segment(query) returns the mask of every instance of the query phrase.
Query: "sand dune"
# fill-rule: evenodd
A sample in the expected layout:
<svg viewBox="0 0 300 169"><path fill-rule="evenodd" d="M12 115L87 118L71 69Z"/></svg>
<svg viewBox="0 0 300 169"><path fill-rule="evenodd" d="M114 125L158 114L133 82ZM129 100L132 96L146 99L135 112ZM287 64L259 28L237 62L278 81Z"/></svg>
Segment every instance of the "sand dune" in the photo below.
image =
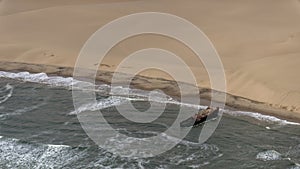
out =
<svg viewBox="0 0 300 169"><path fill-rule="evenodd" d="M96 0L87 0L83 1L79 0L53 0L49 1L45 0L38 0L40 1L34 0L25 0L27 1L19 0L1 0L0 2L2 6L0 13L3 17L3 15L7 15L25 12L37 10L41 10L47 8L63 6L74 5L86 5L90 4L107 3L122 2L122 0L100 0L102 1Z"/></svg>
<svg viewBox="0 0 300 169"><path fill-rule="evenodd" d="M154 11L171 13L187 19L204 31L213 42L220 55L224 65L227 78L227 91L232 94L267 103L275 107L281 108L300 113L300 80L299 76L300 66L300 4L299 0L240 0L230 0L219 1L215 0L167 1L150 0L152 1L92 0L83 1L79 0L1 0L0 5L0 61L20 62L73 67L82 46L90 35L102 26L116 18L136 12ZM197 82L202 87L209 87L210 83L205 70L201 63L193 53L181 43L165 37L149 35L130 38L120 43L112 49L103 62L101 69L113 71L121 60L131 53L137 50L150 47L158 47L172 51L182 57L197 76ZM147 76L170 78L167 74L151 70L142 73Z"/></svg>

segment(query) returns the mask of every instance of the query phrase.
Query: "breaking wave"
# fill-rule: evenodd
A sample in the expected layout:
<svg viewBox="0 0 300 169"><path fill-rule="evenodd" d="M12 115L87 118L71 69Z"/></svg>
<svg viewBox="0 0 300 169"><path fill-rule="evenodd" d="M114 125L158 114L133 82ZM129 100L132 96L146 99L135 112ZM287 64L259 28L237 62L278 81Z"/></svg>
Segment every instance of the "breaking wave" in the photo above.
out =
<svg viewBox="0 0 300 169"><path fill-rule="evenodd" d="M10 72L0 71L0 78L7 78L14 79L27 82L33 82L38 83L47 84L55 86L58 86L69 87L71 86L78 81L75 80L71 77L52 76L49 76L45 73L34 73L24 72L14 73Z"/></svg>
<svg viewBox="0 0 300 169"><path fill-rule="evenodd" d="M5 102L6 101L12 96L13 92L13 86L9 85L11 84L6 84L5 86L0 88L0 104Z"/></svg>
<svg viewBox="0 0 300 169"><path fill-rule="evenodd" d="M144 165L150 162L149 160L141 158L120 157L105 150L99 147L80 147L76 148L66 145L56 145L50 144L32 143L12 138L8 138L0 136L0 168L35 168L39 169L46 168L105 168L109 169L112 168L148 168ZM211 160L221 157L223 155L215 144L197 144L199 145L184 143L186 144L179 144L177 148L182 149L182 151L171 150L173 155L174 156L161 157L167 164L174 164L178 165L183 164L188 164L192 168L198 168L210 164ZM189 153L188 150L193 150L195 149L200 150L193 153ZM203 163L199 163L198 158L204 159ZM86 161L84 165L79 162ZM172 141L165 137L168 141ZM89 154L94 151L96 153ZM124 148L122 151L126 151Z"/></svg>
<svg viewBox="0 0 300 169"><path fill-rule="evenodd" d="M290 125L300 125L300 123L292 122L286 120L280 119L276 117L268 115L264 115L256 112L238 111L232 111L224 110L223 109L224 113L226 113L233 116L246 116L254 118L258 120L270 123L275 123L283 125L289 124Z"/></svg>
<svg viewBox="0 0 300 169"><path fill-rule="evenodd" d="M78 159L80 155L70 147L65 145L52 145L34 144L21 141L17 139L13 139L1 137L0 140L0 166L7 168L13 168L17 166L25 168L58 168L65 165L70 164Z"/></svg>
<svg viewBox="0 0 300 169"><path fill-rule="evenodd" d="M94 111L104 109L110 107L119 105L125 102L128 99L121 97L116 97L114 96L98 102L97 103L85 104L81 106L77 109L69 113L69 115L75 115L82 112L87 111Z"/></svg>
<svg viewBox="0 0 300 169"><path fill-rule="evenodd" d="M94 151L98 147L88 147L74 148L67 145L58 145L48 144L32 143L20 140L19 139L7 138L0 136L0 168L34 168L38 169L51 168L66 168L70 169L79 168L108 168L106 169L115 168L123 168L118 164L112 163L109 161L121 161L120 157L115 156L109 153L104 150L99 149L99 152L94 154L91 156L89 155L89 151ZM121 164L128 165L131 161L124 159ZM83 161L88 163L84 165L79 163ZM141 159L139 162L143 162ZM135 166L132 167L136 168Z"/></svg>
<svg viewBox="0 0 300 169"><path fill-rule="evenodd" d="M87 110L98 110L122 104L126 101L130 100L143 101L160 102L158 103L173 104L198 109L205 109L206 106L192 104L179 102L167 95L161 92L157 91L147 91L136 89L127 88L120 86L113 87L112 91L110 85L103 84L95 86L95 92L106 93L106 94L115 95L114 97L110 97L94 104L86 104L82 106L69 114L73 115ZM28 82L32 82L45 84L54 86L67 87L69 88L76 84L81 83L81 81L76 80L71 77L49 76L44 73L36 73L22 72L16 73L0 71L0 78L9 78L23 81ZM284 125L288 124L291 125L300 125L299 123L292 122L285 120L283 120L273 116L265 115L255 112L238 111L220 110L225 113L234 116L248 116L262 121L269 122L273 123L273 122ZM1 100L0 96L0 103L6 101L10 97L12 93L13 87L8 84L5 88L11 90L11 93L9 94Z"/></svg>

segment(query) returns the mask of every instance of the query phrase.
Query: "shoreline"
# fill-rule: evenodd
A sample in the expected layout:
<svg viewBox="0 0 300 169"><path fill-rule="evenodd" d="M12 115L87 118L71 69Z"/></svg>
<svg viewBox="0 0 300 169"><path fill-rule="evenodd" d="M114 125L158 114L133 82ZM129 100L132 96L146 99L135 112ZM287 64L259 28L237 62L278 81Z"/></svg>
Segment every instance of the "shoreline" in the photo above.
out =
<svg viewBox="0 0 300 169"><path fill-rule="evenodd" d="M300 123L300 113L296 112L292 112L282 108L272 106L271 104L260 102L242 97L233 95L226 93L226 101L225 106L229 109L244 111L255 112L262 113L260 114L274 116L288 121ZM49 65L37 64L26 63L16 62L6 62L0 61L0 71L17 72L27 71L31 73L39 73L43 72L50 76L54 76L73 77L73 68L69 67ZM134 77L131 83L131 87L144 90L151 90L160 89L168 95L175 98L179 98L180 95L177 84L175 81L168 80L160 78L156 78L141 76L138 75ZM203 105L208 106L211 100L211 89L198 87L199 89L200 100L200 104ZM108 84L112 83L111 82L111 78L114 72L104 71L100 70L102 71L98 71L96 78L97 82Z"/></svg>

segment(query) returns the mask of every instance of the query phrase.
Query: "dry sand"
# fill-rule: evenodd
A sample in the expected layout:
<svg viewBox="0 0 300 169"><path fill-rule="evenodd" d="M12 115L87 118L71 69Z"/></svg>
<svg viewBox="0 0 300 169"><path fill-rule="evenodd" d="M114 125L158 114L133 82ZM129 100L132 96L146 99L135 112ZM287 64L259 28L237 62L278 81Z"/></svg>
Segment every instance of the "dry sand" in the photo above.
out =
<svg viewBox="0 0 300 169"><path fill-rule="evenodd" d="M267 113L272 113L289 118L300 117L300 65L300 4L300 0L225 0L221 1L213 0L196 0L184 1L174 0L170 1L156 0L147 1L139 0L84 0L0 0L0 58L2 70L27 70L32 72L43 71L50 73L54 70L54 74L71 75L70 73L64 73L64 69L58 67L73 67L79 52L85 42L97 29L116 18L132 13L153 11L171 13L187 19L204 31L211 40L219 53L225 69L227 84L227 91L233 99L228 98L227 103L233 106L243 105L243 107L256 110L257 108L262 109ZM136 50L156 47L168 50L178 55L189 65L196 76L198 84L201 88L209 88L210 84L205 70L198 59L189 49L179 42L172 39L156 35L143 35L133 37L121 42L112 49L101 64L100 69L106 71L114 71L121 60ZM141 73L141 75L155 78L159 77L170 79L169 75L156 71L150 70ZM39 64L34 66L26 66L18 63ZM43 65L55 65L50 70ZM262 107L252 100L264 103ZM145 84L139 83L146 88L151 88ZM166 66L177 66L166 63ZM185 73L178 72L182 77ZM9 64L4 62L18 62Z"/></svg>

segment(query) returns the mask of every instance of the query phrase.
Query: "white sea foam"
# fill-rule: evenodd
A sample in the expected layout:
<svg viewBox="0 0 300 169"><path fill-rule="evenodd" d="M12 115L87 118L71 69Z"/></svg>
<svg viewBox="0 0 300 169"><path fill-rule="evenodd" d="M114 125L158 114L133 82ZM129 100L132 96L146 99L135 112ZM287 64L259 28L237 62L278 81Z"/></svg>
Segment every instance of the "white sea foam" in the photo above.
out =
<svg viewBox="0 0 300 169"><path fill-rule="evenodd" d="M24 113L37 109L42 106L46 104L44 103L40 103L42 104L34 105L29 107L25 107L20 109L17 109L12 112L4 113L0 114L0 118L4 118L9 116L13 116L22 115Z"/></svg>
<svg viewBox="0 0 300 169"><path fill-rule="evenodd" d="M268 115L264 115L260 113L255 112L239 111L230 111L226 110L224 111L223 109L224 113L225 113L235 116L248 116L254 118L258 120L267 122L271 123L275 123L283 125L289 124L290 125L300 125L300 123L292 122L286 120L280 119L276 117Z"/></svg>
<svg viewBox="0 0 300 169"><path fill-rule="evenodd" d="M12 116L21 115L21 113L13 112L12 113L8 113L0 114L0 118L2 119L8 116Z"/></svg>
<svg viewBox="0 0 300 169"><path fill-rule="evenodd" d="M71 77L52 76L49 77L46 73L36 73L22 72L16 73L0 71L0 77L7 78L15 79L27 82L32 82L46 84L50 85L59 86L69 87L78 82L79 81L75 80Z"/></svg>
<svg viewBox="0 0 300 169"><path fill-rule="evenodd" d="M115 86L110 94L123 97L121 99L115 96L114 99L108 100L91 105L83 105L79 109L69 114L76 114L85 110L96 110L118 105L123 103L122 101L124 97L128 100L145 100L162 103L169 104L174 104L193 108L198 109L205 109L207 106L198 105L186 103L179 102L166 95L163 93L155 91L150 92L137 89L126 88L121 86ZM32 82L39 83L56 86L68 87L72 87L72 85L83 82L73 79L72 77L50 76L44 73L36 73L22 72L16 73L0 71L0 77L7 78L15 79L28 82ZM221 110L225 113L235 116L249 116L259 120L273 123L274 122L283 125L289 124L290 125L300 125L299 123L292 122L275 117L254 112L239 111L235 111ZM109 85L102 84L102 85L95 86L95 92L107 92L111 89ZM87 85L92 85L91 83ZM1 104L1 98L0 101Z"/></svg>
<svg viewBox="0 0 300 169"><path fill-rule="evenodd" d="M282 155L278 152L274 150L266 150L268 151L261 152L257 154L256 159L266 161L280 160L282 159Z"/></svg>
<svg viewBox="0 0 300 169"><path fill-rule="evenodd" d="M0 166L3 168L35 168L39 169L50 168L103 168L107 169L116 168L132 168L143 167L143 164L149 162L143 159L123 159L108 152L104 150L99 149L99 152L91 156L86 148L81 149L73 148L67 145L40 144L34 143L25 142L21 140L12 138L8 138L0 136ZM82 163L79 161L85 161Z"/></svg>
<svg viewBox="0 0 300 169"><path fill-rule="evenodd" d="M290 168L291 169L300 169L300 164L294 164L296 165Z"/></svg>
<svg viewBox="0 0 300 169"><path fill-rule="evenodd" d="M69 113L69 115L75 115L82 112L87 111L94 111L104 109L109 107L116 106L121 104L127 100L126 98L122 97L121 97L112 96L108 98L97 102L98 103L90 104L85 104L81 106L77 109Z"/></svg>
<svg viewBox="0 0 300 169"><path fill-rule="evenodd" d="M26 168L58 168L66 165L76 161L81 154L77 152L70 147L65 145L56 145L32 144L23 142L17 139L7 138L2 137L0 141L0 166L7 168L13 168L17 167Z"/></svg>
<svg viewBox="0 0 300 169"><path fill-rule="evenodd" d="M213 159L220 157L219 149L216 145L212 144L202 144L180 139L169 135L165 133L155 132L151 132L147 131L143 134L147 134L149 133L158 136L154 139L143 138L129 137L125 136L119 133L113 136L109 135L102 147L106 149L115 154L120 154L124 157L136 159L141 158L145 158L153 156L155 154L161 152L156 148L159 146L165 146L165 148L169 148L171 146L175 143L179 143L177 146L181 147L186 150L193 150L195 149L200 150L192 154L188 154L177 152L173 152L179 155L173 156L167 159L173 164L179 165L183 162L196 162L192 159L196 159L200 157L205 157ZM131 133L128 130L127 133ZM148 145L146 147L143 145ZM143 150L140 148L143 147ZM126 130L127 129L121 129Z"/></svg>
<svg viewBox="0 0 300 169"><path fill-rule="evenodd" d="M7 84L2 88L0 88L0 104L5 102L11 97L13 93L13 88L14 90L13 86L9 85L11 84Z"/></svg>
<svg viewBox="0 0 300 169"><path fill-rule="evenodd" d="M51 168L60 167L65 165L69 163L69 165L71 160L73 162L80 158L80 153L77 152L73 150L72 149L70 146L64 145L47 145L45 150L43 151L41 156L36 159L37 162L35 167L33 168Z"/></svg>
<svg viewBox="0 0 300 169"><path fill-rule="evenodd" d="M300 169L300 164L296 163L295 162L294 166L293 166L289 169Z"/></svg>
<svg viewBox="0 0 300 169"><path fill-rule="evenodd" d="M201 164L191 165L189 165L190 168L194 168L198 169L202 167L210 164L210 162L205 162Z"/></svg>
<svg viewBox="0 0 300 169"><path fill-rule="evenodd" d="M170 152L174 155L168 158L168 161L173 164L178 165L182 165L188 166L191 168L200 168L206 165L209 165L211 160L212 161L217 158L222 157L223 154L221 154L219 149L216 145L212 144L206 144L208 143L202 144L193 144L195 143L190 144L187 140L184 144L182 144L183 142L175 147L178 147L175 149L181 149L181 151L177 152ZM184 148L188 150L196 150L194 149L198 150L191 153L187 153L185 152L187 151L182 148ZM199 156L201 159L201 161L199 161Z"/></svg>
<svg viewBox="0 0 300 169"><path fill-rule="evenodd" d="M300 168L300 144L299 144L295 146L290 146L288 152L287 151L284 155L289 158L287 159L295 164L294 168L296 169L297 167Z"/></svg>

